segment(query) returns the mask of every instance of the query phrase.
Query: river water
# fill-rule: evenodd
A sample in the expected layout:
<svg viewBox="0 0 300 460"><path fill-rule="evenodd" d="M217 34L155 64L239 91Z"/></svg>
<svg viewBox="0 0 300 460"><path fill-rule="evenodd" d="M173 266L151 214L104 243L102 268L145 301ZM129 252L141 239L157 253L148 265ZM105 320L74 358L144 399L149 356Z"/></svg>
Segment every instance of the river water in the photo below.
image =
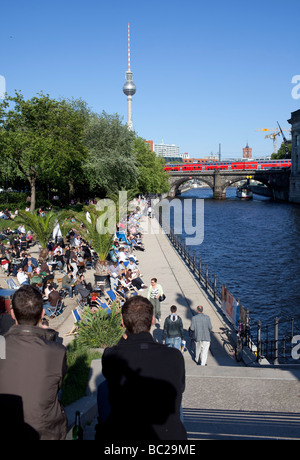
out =
<svg viewBox="0 0 300 460"><path fill-rule="evenodd" d="M191 190L183 194L180 199L184 203L188 199L193 199L193 218L195 224L196 199L204 199L204 239L202 243L191 247L209 268L236 298L240 300L243 306L250 309L252 324L261 319L263 325L272 324L275 317L279 317L281 321L294 317L297 332L300 332L300 205L274 202L269 199L255 195L253 200L247 201L239 200L236 196L235 188L228 188L227 193L227 199L219 201L212 198L212 190L205 188ZM188 236L183 232L182 237ZM185 218L189 217L184 212Z"/></svg>

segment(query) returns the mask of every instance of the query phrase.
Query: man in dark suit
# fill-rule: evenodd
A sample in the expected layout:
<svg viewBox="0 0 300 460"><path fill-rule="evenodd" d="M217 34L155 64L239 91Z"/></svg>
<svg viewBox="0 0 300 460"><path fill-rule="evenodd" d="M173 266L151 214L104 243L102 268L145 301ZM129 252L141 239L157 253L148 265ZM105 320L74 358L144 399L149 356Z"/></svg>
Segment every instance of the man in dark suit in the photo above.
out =
<svg viewBox="0 0 300 460"><path fill-rule="evenodd" d="M127 332L116 346L105 349L102 358L102 369L106 382L98 387L98 395L99 424L96 433L96 440L130 440L134 441L177 440L187 440L187 435L180 417L180 409L182 397L185 387L185 367L183 357L179 350L154 342L150 332L151 327L154 323L153 307L149 300L141 296L136 296L127 300L122 308L122 323ZM104 410L107 406L105 396L105 390L108 391L109 413L105 420Z"/></svg>

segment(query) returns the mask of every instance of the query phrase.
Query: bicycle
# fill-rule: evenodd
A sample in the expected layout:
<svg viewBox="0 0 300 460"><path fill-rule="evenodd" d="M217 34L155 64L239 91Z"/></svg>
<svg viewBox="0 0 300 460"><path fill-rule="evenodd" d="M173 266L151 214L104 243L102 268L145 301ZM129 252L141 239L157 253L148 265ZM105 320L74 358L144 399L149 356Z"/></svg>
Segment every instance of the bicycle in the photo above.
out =
<svg viewBox="0 0 300 460"><path fill-rule="evenodd" d="M240 320L239 323L237 335L237 342L235 348L235 357L237 361L238 362L242 361L243 353L243 349L246 336L245 331L245 326Z"/></svg>

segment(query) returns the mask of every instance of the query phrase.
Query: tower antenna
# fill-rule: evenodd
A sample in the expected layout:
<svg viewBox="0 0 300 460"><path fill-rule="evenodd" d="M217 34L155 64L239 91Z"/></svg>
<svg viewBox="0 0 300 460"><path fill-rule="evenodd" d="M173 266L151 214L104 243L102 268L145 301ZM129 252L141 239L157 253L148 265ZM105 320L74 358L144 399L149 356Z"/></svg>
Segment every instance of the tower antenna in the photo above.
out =
<svg viewBox="0 0 300 460"><path fill-rule="evenodd" d="M130 25L128 22L128 71L132 70L131 69L130 64Z"/></svg>

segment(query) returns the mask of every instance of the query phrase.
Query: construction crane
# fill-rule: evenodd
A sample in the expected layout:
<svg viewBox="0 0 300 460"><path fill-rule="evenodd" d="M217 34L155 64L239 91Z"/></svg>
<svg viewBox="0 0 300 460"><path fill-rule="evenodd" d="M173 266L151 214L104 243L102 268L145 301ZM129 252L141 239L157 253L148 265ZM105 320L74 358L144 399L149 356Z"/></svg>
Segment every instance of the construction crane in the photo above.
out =
<svg viewBox="0 0 300 460"><path fill-rule="evenodd" d="M288 158L289 156L289 152L288 145L291 144L291 141L288 141L285 136L281 127L278 122L277 120L277 123L280 130L283 140L285 149L285 158Z"/></svg>
<svg viewBox="0 0 300 460"><path fill-rule="evenodd" d="M276 154L277 154L277 135L278 137L281 133L279 129L278 131L278 128L272 129L264 128L266 129L260 129L256 131L260 131L267 132L272 131L271 133L266 135L265 138L269 138L273 140L273 153ZM287 131L285 128L284 131Z"/></svg>

